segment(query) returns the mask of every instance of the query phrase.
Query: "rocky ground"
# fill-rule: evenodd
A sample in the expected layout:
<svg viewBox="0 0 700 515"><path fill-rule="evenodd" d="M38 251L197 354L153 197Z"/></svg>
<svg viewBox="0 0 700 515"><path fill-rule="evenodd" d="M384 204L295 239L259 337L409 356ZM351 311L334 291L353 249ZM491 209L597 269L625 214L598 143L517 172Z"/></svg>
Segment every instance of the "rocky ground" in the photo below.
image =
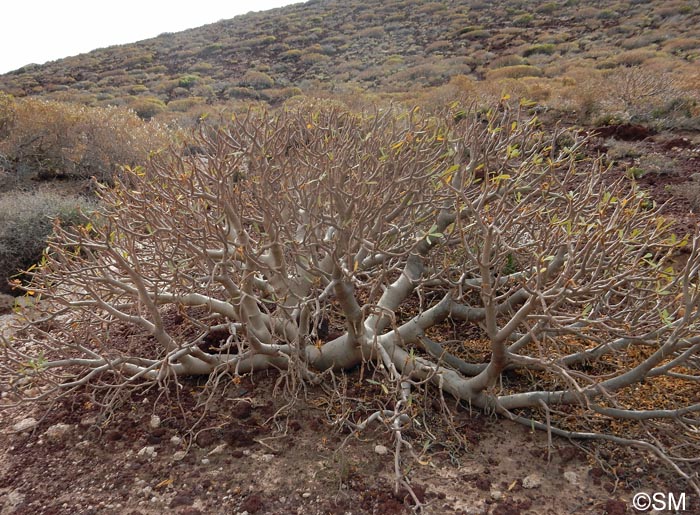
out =
<svg viewBox="0 0 700 515"><path fill-rule="evenodd" d="M275 408L270 395L273 377L257 377L234 394L217 402L208 418L192 433L177 415L155 415L152 405L155 394L121 407L112 424L102 425L90 403L68 402L46 416L39 411L13 410L3 412L0 459L0 514L187 514L410 514L412 502L406 491L394 495L392 443L388 433L376 430L347 438L328 425L324 411L308 403L299 403L284 430L269 420ZM408 458L403 464L425 513L486 514L620 514L630 512L630 499L636 488L661 489L651 473L652 468L639 458L609 475L603 466L572 443L556 439L549 448L546 435L509 422L461 412L458 417L458 427L472 444L459 452L435 445L417 461Z"/></svg>

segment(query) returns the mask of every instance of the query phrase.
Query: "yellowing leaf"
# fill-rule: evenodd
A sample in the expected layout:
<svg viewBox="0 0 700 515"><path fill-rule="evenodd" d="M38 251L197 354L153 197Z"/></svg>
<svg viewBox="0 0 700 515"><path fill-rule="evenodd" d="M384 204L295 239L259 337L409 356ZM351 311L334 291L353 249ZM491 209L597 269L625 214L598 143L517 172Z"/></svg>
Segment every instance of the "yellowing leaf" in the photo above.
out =
<svg viewBox="0 0 700 515"><path fill-rule="evenodd" d="M159 483L155 486L156 489L165 487L170 485L175 481L171 478L164 480Z"/></svg>

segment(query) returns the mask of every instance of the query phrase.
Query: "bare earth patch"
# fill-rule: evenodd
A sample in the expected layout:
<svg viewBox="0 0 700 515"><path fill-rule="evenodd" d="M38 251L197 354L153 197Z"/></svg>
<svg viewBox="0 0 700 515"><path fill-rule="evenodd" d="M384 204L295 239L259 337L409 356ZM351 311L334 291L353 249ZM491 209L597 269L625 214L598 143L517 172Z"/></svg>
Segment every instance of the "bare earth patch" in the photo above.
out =
<svg viewBox="0 0 700 515"><path fill-rule="evenodd" d="M47 412L25 406L1 410L0 429L0 514L206 514L411 514L411 502L407 492L393 493L393 457L391 436L378 425L356 436L337 431L329 422L323 392L311 391L291 409L292 416L272 418L281 405L273 395L276 373L262 373L229 387L216 399L206 417L191 431L195 419L192 393L200 387L196 382L187 383L180 395L181 412L174 402L159 402L155 391L127 399L108 422L101 422L97 407L80 394L64 399ZM418 439L412 442L416 449L428 448L419 462L409 459L402 463L427 514L615 514L632 513L631 496L637 490L656 491L671 488L653 473L658 468L644 456L617 449L598 448L597 458L580 446L555 437L550 448L546 434L511 422L459 408L454 423L469 446L462 450ZM3 385L1 407L7 407L14 397L9 386Z"/></svg>

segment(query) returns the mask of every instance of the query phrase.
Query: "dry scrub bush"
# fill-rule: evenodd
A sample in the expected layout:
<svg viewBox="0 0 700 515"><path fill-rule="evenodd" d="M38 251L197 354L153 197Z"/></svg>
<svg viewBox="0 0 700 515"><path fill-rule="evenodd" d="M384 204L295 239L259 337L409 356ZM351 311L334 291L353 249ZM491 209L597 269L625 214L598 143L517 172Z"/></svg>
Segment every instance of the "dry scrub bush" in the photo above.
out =
<svg viewBox="0 0 700 515"><path fill-rule="evenodd" d="M397 485L403 481L399 464L411 446L404 432L417 428L415 393L427 388L437 392L446 413L457 401L560 435L646 447L697 488L699 404L696 394L699 368L700 237L679 241L645 196L626 180L615 181L598 161L577 161L580 139L540 131L537 121L519 112L457 113L431 120L414 112L353 115L338 109L299 109L274 114L250 112L218 130L205 128L193 139L201 154L162 153L132 172L134 186L104 190L102 215L78 231L58 227L42 267L30 287L47 301L40 326L26 333L24 345L4 340L0 374L7 382L40 386L43 395L80 388L112 392L112 400L136 388L181 384L185 376L206 375L212 388L255 370L279 369L290 398L301 384L326 384L334 390L334 424L360 431L372 422L384 423L396 438ZM382 387L377 411L368 413L342 393L348 371L359 365ZM686 264L675 272L670 261L681 246L690 250ZM144 336L137 343L114 345L119 331ZM643 440L636 424L660 431L658 440ZM650 398L636 391L651 384L660 394Z"/></svg>
<svg viewBox="0 0 700 515"><path fill-rule="evenodd" d="M30 192L17 192L0 196L0 293L19 293L20 290L14 290L9 283L10 279L39 261L46 246L46 240L52 230L52 219L59 218L65 225L71 225L81 220L80 211L88 212L94 208L93 203L81 198L63 195L42 190Z"/></svg>
<svg viewBox="0 0 700 515"><path fill-rule="evenodd" d="M110 182L119 165L137 165L145 162L149 151L157 149L166 144L166 137L157 126L146 124L132 112L118 108L95 108L27 98L14 100L3 109L9 113L6 117L0 114L0 120L8 120L0 135L0 152L18 168L27 168L42 178L62 177L83 178L94 176L102 182Z"/></svg>
<svg viewBox="0 0 700 515"><path fill-rule="evenodd" d="M679 93L676 87L676 82L671 74L642 67L628 67L614 70L604 75L606 86L601 96L603 105L607 108L608 112L619 110L625 119L646 119L656 109L671 98L677 97Z"/></svg>

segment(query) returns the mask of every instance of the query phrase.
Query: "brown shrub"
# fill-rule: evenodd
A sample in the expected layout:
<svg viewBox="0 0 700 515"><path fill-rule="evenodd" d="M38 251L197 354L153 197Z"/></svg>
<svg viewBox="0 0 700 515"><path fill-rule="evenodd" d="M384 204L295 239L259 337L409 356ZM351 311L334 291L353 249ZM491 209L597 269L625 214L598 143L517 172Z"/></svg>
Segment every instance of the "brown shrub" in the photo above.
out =
<svg viewBox="0 0 700 515"><path fill-rule="evenodd" d="M489 70L486 74L486 80L494 80L506 78L538 77L543 75L542 70L534 66L528 65L515 65L513 66L506 66L493 70Z"/></svg>
<svg viewBox="0 0 700 515"><path fill-rule="evenodd" d="M266 73L254 70L248 70L239 81L239 85L243 87L247 87L259 90L273 87L275 83L274 79Z"/></svg>
<svg viewBox="0 0 700 515"><path fill-rule="evenodd" d="M91 108L63 103L26 98L7 102L0 109L0 120L6 119L6 128L0 135L0 152L11 165L11 170L17 173L23 170L42 178L62 177L75 178L85 178L95 176L98 180L109 183L121 164L135 165L145 162L149 151L166 145L166 134L155 125L145 123L134 113L122 108Z"/></svg>
<svg viewBox="0 0 700 515"><path fill-rule="evenodd" d="M309 52L303 54L299 59L300 63L307 65L311 65L325 62L331 59L327 55L317 52Z"/></svg>
<svg viewBox="0 0 700 515"><path fill-rule="evenodd" d="M205 103L205 99L202 97L196 96L198 97L189 97L181 99L172 100L167 104L167 108L169 111L180 112L187 112L192 108L196 106L200 106Z"/></svg>
<svg viewBox="0 0 700 515"><path fill-rule="evenodd" d="M149 120L158 114L166 110L166 106L164 102L157 97L151 96L144 96L142 97L133 97L129 100L127 105L141 118L144 120Z"/></svg>

